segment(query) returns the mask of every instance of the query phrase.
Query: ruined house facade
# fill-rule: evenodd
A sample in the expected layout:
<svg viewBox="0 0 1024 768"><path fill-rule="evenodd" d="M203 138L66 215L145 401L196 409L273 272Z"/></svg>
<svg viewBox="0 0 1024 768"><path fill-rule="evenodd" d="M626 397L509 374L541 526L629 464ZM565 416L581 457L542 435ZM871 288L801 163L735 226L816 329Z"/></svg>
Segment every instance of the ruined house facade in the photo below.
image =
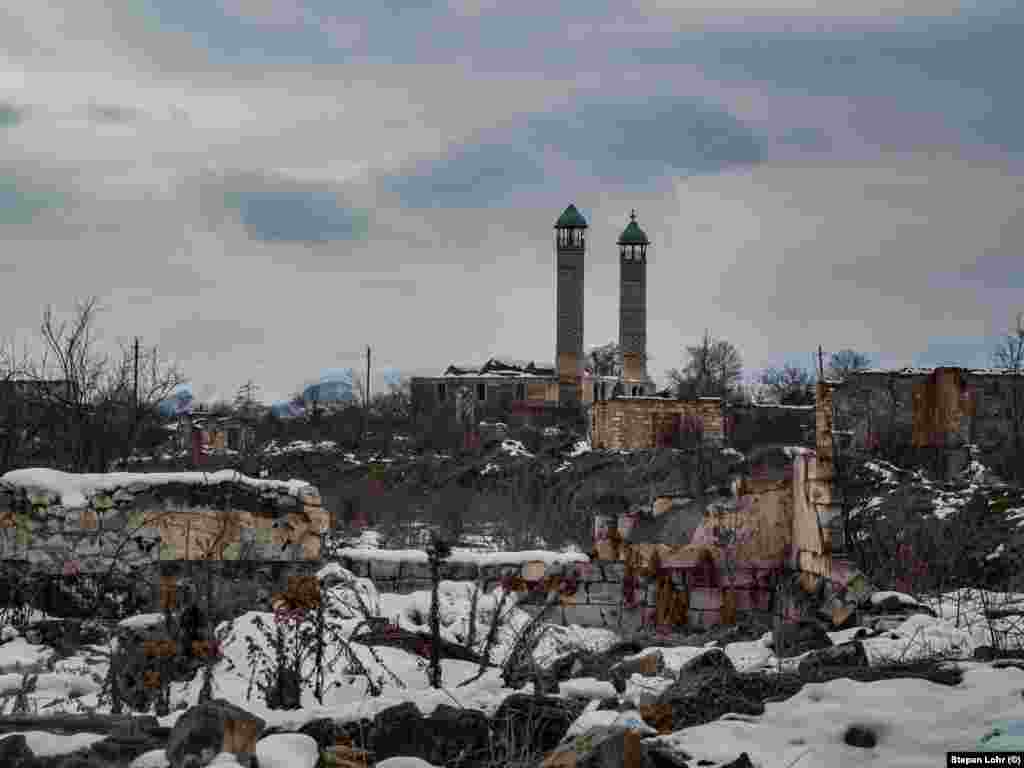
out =
<svg viewBox="0 0 1024 768"><path fill-rule="evenodd" d="M869 370L852 373L844 381L832 384L836 435L840 449L877 450L889 441L918 450L942 450L948 463L946 472L955 473L970 461L969 445L976 445L983 456L995 456L1013 452L1024 420L1024 375L1001 369L971 369L956 367L939 367L929 369Z"/></svg>
<svg viewBox="0 0 1024 768"><path fill-rule="evenodd" d="M655 388L646 369L646 271L649 240L636 222L635 210L617 242L620 259L620 283L619 344L623 355L617 375L604 375L590 368L584 350L584 322L587 222L574 205L568 206L555 223L555 363L551 365L492 359L482 365L450 366L438 377L414 377L411 382L412 407L415 420L422 422L445 411L507 421L536 409L566 407L587 409L591 404L617 395L642 396L653 394Z"/></svg>

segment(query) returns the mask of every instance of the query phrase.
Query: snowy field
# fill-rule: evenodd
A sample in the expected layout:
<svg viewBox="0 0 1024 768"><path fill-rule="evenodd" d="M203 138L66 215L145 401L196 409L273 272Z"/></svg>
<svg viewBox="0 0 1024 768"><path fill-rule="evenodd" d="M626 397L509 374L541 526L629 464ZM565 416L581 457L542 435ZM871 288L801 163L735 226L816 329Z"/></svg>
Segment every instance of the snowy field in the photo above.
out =
<svg viewBox="0 0 1024 768"><path fill-rule="evenodd" d="M908 679L861 683L843 679L808 686L788 701L768 704L763 717L734 716L657 738L693 758L716 762L732 759L745 750L758 768L841 768L849 766L930 767L943 764L946 750L973 747L993 723L1024 717L1024 671L966 661L964 683L954 687ZM224 659L215 668L212 696L225 698L266 720L268 725L296 729L311 719L327 717L343 722L367 718L396 703L413 702L426 715L442 703L472 708L491 715L511 690L503 686L497 669L491 669L470 685L457 687L478 670L471 662L443 660L444 687L436 691L428 686L424 659L398 648L376 647L377 659L366 646L352 645L372 677L384 682L380 697L368 697L364 678L345 674L341 661L327 682L335 682L320 704L304 689L301 710L269 710L257 692L246 698L251 670L246 652L245 635L266 647L253 622L259 616L271 627L272 614L249 612L225 627ZM29 712L96 711L101 678L108 672L102 653L110 648L86 647L70 658L56 661L51 648L32 644L8 627L0 645L0 697L15 694L26 671L39 672L36 690L28 694ZM969 660L975 647L991 643L978 595L960 595L959 627L953 593L932 605L939 616L913 615L891 630L862 641L872 663L949 653ZM425 632L430 599L429 593L378 594L370 581L359 580L361 595L377 613L406 629ZM534 652L541 666L577 649L606 651L619 637L607 629L551 626ZM638 655L661 652L669 677L631 676L622 701L638 708L666 688L684 663L703 652L709 646L650 649ZM472 585L462 582L441 582L442 637L464 645L468 635ZM723 649L740 671L772 670L780 667L767 634L755 641L727 643ZM27 732L28 744L40 755L69 753L105 736L101 734L52 735ZM500 664L529 615L512 606L501 626L492 659ZM580 677L560 684L559 695L602 699L616 694L610 683ZM171 714L159 721L170 727L185 708L198 702L201 676L195 682L171 684ZM569 733L581 733L594 726L636 721L630 712L596 711L594 701ZM262 747L268 765L276 765L275 750L288 755L297 768L315 765L315 753L306 761L299 746L274 737ZM872 728L880 739L874 749L853 748L842 742L846 727L861 724ZM478 651L494 614L500 591L480 597L477 607ZM351 610L355 606L344 587L333 587L330 596ZM338 626L347 635L359 621L352 610ZM137 767L164 765L157 754L149 754L136 761ZM852 639L857 629L829 634L834 644ZM123 624L143 624L160 619L153 615L128 618ZM781 669L793 670L802 656L783 661ZM326 658L334 657L338 646L330 646Z"/></svg>

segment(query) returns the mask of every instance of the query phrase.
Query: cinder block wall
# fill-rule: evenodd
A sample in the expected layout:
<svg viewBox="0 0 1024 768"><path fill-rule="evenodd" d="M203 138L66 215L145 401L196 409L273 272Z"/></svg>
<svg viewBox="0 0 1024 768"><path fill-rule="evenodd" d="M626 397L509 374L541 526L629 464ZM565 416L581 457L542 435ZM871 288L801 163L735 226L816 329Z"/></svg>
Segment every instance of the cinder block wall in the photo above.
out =
<svg viewBox="0 0 1024 768"><path fill-rule="evenodd" d="M614 450L618 449L627 450L645 449L657 447L660 438L670 435L678 420L697 419L703 426L705 438L720 441L724 440L724 415L721 401L716 399L685 401L663 398L621 398L593 403L592 409L592 440L595 448Z"/></svg>

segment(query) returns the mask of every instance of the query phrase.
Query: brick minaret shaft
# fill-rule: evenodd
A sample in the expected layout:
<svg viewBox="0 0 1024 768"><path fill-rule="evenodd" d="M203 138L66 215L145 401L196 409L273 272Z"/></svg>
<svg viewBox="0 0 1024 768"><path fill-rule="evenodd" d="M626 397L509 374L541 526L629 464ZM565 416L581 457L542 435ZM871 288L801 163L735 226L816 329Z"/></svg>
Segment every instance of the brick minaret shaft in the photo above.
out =
<svg viewBox="0 0 1024 768"><path fill-rule="evenodd" d="M556 262L557 278L556 301L556 367L559 380L559 404L579 403L582 398L582 382L585 359L583 351L585 240L586 221L574 206L570 205L556 222Z"/></svg>
<svg viewBox="0 0 1024 768"><path fill-rule="evenodd" d="M636 210L631 213L629 224L620 237L618 243L620 254L620 283L619 342L623 357L623 378L629 392L631 384L646 384L648 379L646 367L646 254L649 241L636 222Z"/></svg>

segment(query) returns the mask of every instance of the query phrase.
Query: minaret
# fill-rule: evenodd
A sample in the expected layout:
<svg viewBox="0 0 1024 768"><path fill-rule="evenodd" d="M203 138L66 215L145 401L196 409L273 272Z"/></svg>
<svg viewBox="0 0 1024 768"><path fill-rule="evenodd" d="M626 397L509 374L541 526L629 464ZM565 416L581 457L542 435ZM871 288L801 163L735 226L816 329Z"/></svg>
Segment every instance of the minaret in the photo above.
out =
<svg viewBox="0 0 1024 768"><path fill-rule="evenodd" d="M636 211L632 210L629 222L618 241L620 256L620 328L619 343L623 356L623 367L622 376L625 395L631 395L640 386L639 393L646 393L648 382L646 367L646 255L649 239L636 223Z"/></svg>
<svg viewBox="0 0 1024 768"><path fill-rule="evenodd" d="M582 398L582 381L584 364L583 347L585 230L589 226L574 205L570 204L556 221L556 262L557 274L556 307L557 328L556 333L556 368L559 381L559 404L579 403Z"/></svg>

